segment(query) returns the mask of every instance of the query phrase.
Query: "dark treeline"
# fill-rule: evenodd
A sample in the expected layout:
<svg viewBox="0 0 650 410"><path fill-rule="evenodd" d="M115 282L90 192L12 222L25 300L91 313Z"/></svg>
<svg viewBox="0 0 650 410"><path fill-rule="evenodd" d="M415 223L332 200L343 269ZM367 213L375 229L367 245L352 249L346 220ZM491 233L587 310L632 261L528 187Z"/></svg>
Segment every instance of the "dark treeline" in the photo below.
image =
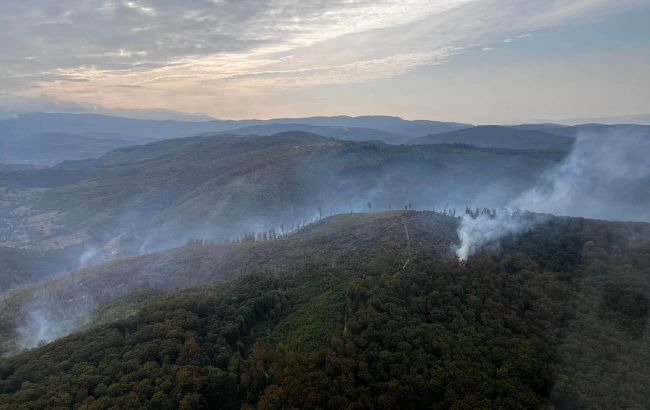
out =
<svg viewBox="0 0 650 410"><path fill-rule="evenodd" d="M495 209L483 208L477 208L473 211L470 207L466 207L465 211L465 215L467 215L472 218L475 219L481 216L486 216L490 218L492 218L496 217L496 215L497 211ZM455 215L455 211L454 209L454 213Z"/></svg>

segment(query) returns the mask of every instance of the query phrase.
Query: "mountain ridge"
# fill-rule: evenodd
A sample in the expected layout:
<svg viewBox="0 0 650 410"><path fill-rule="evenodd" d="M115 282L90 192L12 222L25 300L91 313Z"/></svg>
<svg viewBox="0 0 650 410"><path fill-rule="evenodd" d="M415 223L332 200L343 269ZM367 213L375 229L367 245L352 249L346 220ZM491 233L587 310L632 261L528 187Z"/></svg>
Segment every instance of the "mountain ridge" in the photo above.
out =
<svg viewBox="0 0 650 410"><path fill-rule="evenodd" d="M513 195L531 185L542 172L562 159L563 154L538 151L506 150L447 145L416 146L392 145L376 142L350 142L299 132L292 132L266 137L193 137L166 140L146 145L120 149L95 160L64 163L51 168L0 173L0 178L19 194L0 215L16 226L16 235L24 233L38 239L29 243L59 247L84 243L93 237L100 240L99 248L119 235L122 242L132 235L135 242L163 243L183 232L190 237L209 238L212 232L221 232L227 238L252 229L260 230L311 218L319 212L336 213L367 208L369 201L378 209L394 209L408 204L444 207L441 197L460 206L477 203L492 204L480 197L487 194L495 204L498 200L488 187L509 182L499 193L504 196ZM47 232L30 222L47 216ZM55 184L42 190L51 179Z"/></svg>
<svg viewBox="0 0 650 410"><path fill-rule="evenodd" d="M107 293L122 289L118 282L125 277L136 283L142 278L129 274L147 269L156 276L179 282L205 271L215 282L165 294L141 289L103 305L77 326L88 326L68 336L0 360L0 408L109 407L209 407L270 409L316 405L323 408L378 407L388 402L395 406L419 408L423 401L443 407L474 407L479 403L512 408L617 406L642 407L649 403L644 387L650 379L646 360L650 355L647 331L650 290L645 279L650 224L594 221L577 218L546 218L528 231L507 236L461 263L448 256L456 237L457 218L433 212L400 211L390 213L341 215L319 221L286 238L229 245L194 243L174 251L121 261L68 275L86 276L111 269L121 277L104 274L69 281L38 300L54 300L76 307L93 307L74 293L74 289L93 286ZM49 334L41 326L71 326L82 310L62 313L52 306L22 310L14 299L0 316L1 335L9 335L8 327L32 338ZM216 261L224 257L222 247L242 248L243 258L226 254L242 274L220 277L209 272L225 272ZM180 262L165 273L150 259L164 257ZM612 377L607 390L597 390L603 368ZM18 323L12 323L6 312L19 312ZM103 276L118 285L101 286Z"/></svg>
<svg viewBox="0 0 650 410"><path fill-rule="evenodd" d="M431 135L408 140L408 144L429 144L452 143L461 143L483 147L491 147L509 149L569 150L573 143L573 139L548 132L528 129L514 129L510 127L493 125L488 125L484 126L478 126L471 128Z"/></svg>

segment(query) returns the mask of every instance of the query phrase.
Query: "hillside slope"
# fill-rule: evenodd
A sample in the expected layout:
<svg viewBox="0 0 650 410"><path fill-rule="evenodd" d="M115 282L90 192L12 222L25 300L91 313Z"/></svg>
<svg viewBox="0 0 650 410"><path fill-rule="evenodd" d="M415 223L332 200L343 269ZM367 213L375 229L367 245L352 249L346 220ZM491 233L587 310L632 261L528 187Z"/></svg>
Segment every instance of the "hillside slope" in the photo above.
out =
<svg viewBox="0 0 650 410"><path fill-rule="evenodd" d="M396 255L401 255L395 263L403 263L405 259L405 226L409 226L410 241L414 244L413 254L426 253L449 257L455 237L456 221L448 216L434 213L401 211L378 214L343 214L313 223L286 237L279 232L280 238L273 240L246 241L242 243L227 244L195 241L183 247L161 252L118 260L58 276L47 281L0 296L0 322L0 345L8 344L7 335L20 339L19 344L30 346L39 342L41 338L46 340L63 335L90 319L88 313L98 306L130 293L147 290L167 291L202 285L255 268L277 268L314 263L336 264L337 259L357 255L361 260L380 258L389 264ZM377 242L386 254L378 256Z"/></svg>
<svg viewBox="0 0 650 410"><path fill-rule="evenodd" d="M13 225L14 238L4 238L4 246L63 248L74 245L91 245L104 253L161 249L178 245L191 238L231 238L247 232L290 226L323 215L343 212L369 210L398 209L407 206L443 209L446 204L463 207L467 204L500 206L534 184L541 173L561 160L562 153L486 149L463 146L397 146L374 142L347 142L294 131L267 137L197 137L168 140L146 145L120 149L96 160L65 163L53 168L0 173L0 182L17 190L14 198L0 210L0 217Z"/></svg>
<svg viewBox="0 0 650 410"><path fill-rule="evenodd" d="M507 149L563 150L567 150L571 148L573 142L572 138L535 130L518 129L502 126L490 125L488 126L481 126L411 139L407 143L414 144L445 144L456 143L467 144L482 147L487 147Z"/></svg>
<svg viewBox="0 0 650 410"><path fill-rule="evenodd" d="M150 274L178 282L204 271L212 281L230 259L236 275L211 285L161 296L136 294L119 302L133 307L125 312L110 304L100 311L109 321L0 362L0 408L138 408L316 408L549 408L646 408L650 403L646 387L650 381L648 315L650 302L649 224L594 221L572 218L551 218L521 235L504 237L498 250L477 252L464 264L447 257L446 247L454 241L455 219L428 211L342 216L325 219L288 238L268 242L227 245L246 248L247 257L225 256L213 245L196 244L180 250L167 262L186 255L172 270L159 276L152 258L131 273L152 265ZM70 282L82 286L96 281L88 271L79 271ZM110 281L109 264L99 270Z"/></svg>
<svg viewBox="0 0 650 410"><path fill-rule="evenodd" d="M16 287L42 280L54 275L76 269L78 265L75 249L69 249L65 251L55 250L41 250L0 247L0 293Z"/></svg>

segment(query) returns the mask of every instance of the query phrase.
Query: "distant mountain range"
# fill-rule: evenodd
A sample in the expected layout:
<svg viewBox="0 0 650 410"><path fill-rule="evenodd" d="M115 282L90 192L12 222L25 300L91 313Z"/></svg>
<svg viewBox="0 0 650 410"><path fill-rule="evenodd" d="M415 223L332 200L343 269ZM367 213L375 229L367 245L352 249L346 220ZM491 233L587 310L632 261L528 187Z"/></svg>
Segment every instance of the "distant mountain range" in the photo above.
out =
<svg viewBox="0 0 650 410"><path fill-rule="evenodd" d="M209 135L219 133L246 135L269 135L286 131L303 131L344 140L379 140L388 143L399 143L409 138L470 127L470 124L463 124L432 121L410 121L388 116L286 118L266 120L218 120L196 121L156 120L135 119L95 114L31 113L11 119L0 120L0 163L18 163L52 165L67 160L95 158L122 146L147 143L159 140L197 135Z"/></svg>
<svg viewBox="0 0 650 410"><path fill-rule="evenodd" d="M650 125L650 114L646 113L647 114L626 115L599 117L592 117L574 118L558 120L556 122L561 124L572 125L576 125L588 123L596 123L609 125L622 124L635 124Z"/></svg>
<svg viewBox="0 0 650 410"><path fill-rule="evenodd" d="M96 158L117 148L130 145L144 144L159 140L197 135L209 135L222 134L248 136L253 135L262 135L266 136L289 131L301 131L342 140L357 141L375 140L391 144L423 144L460 143L486 147L516 149L567 149L572 145L570 141L582 132L605 132L615 129L624 129L650 133L650 126L638 125L615 125L587 124L570 126L548 123L507 126L475 126L471 124L422 120L406 120L396 117L385 116L282 118L266 120L207 120L203 121L147 120L92 114L34 113L0 121L0 163L11 164L53 165L63 161Z"/></svg>
<svg viewBox="0 0 650 410"><path fill-rule="evenodd" d="M133 142L114 138L97 138L79 135L56 132L45 132L20 136L10 136L0 139L0 163L34 164L43 165L53 165L68 160L78 160L98 157L115 149L133 144Z"/></svg>
<svg viewBox="0 0 650 410"><path fill-rule="evenodd" d="M469 124L450 122L444 122L424 120L405 120L399 117L385 116L361 116L357 117L341 116L335 116L333 117L311 117L299 119L278 119L268 120L272 123L281 123L306 124L320 126L354 127L375 129L390 133L411 137L415 137L430 134L435 134L474 126Z"/></svg>
<svg viewBox="0 0 650 410"><path fill-rule="evenodd" d="M64 133L103 138L111 137L136 142L149 142L153 139L159 140L168 138L188 136L194 134L235 130L246 127L273 124L296 124L313 126L369 128L392 134L413 137L471 127L470 124L451 123L432 121L408 121L397 117L377 116L350 117L346 116L298 118L283 118L267 120L220 120L198 121L146 120L91 114L32 113L22 115L14 119L0 120L0 135L4 137L9 136L20 136L48 132Z"/></svg>
<svg viewBox="0 0 650 410"><path fill-rule="evenodd" d="M480 147L488 147L512 149L535 149L566 150L570 148L574 140L573 138L542 131L529 129L520 129L502 126L491 125L493 126L480 126L416 138L408 140L408 144L430 144L459 143L472 145Z"/></svg>
<svg viewBox="0 0 650 410"><path fill-rule="evenodd" d="M380 141L393 144L398 144L406 141L408 137L372 128L351 127L339 126L310 125L308 124L275 123L273 124L265 124L250 126L228 131L223 131L222 134L248 135L254 135L267 136L289 131L307 132L327 137L351 141Z"/></svg>

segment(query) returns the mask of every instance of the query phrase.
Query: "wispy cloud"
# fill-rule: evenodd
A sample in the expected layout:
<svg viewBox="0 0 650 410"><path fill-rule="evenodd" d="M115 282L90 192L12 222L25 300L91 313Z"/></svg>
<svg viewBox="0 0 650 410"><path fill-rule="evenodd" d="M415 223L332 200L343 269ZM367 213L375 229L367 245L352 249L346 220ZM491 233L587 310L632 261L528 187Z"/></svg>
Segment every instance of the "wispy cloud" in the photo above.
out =
<svg viewBox="0 0 650 410"><path fill-rule="evenodd" d="M614 7L610 1L602 0L523 2L515 0L356 0L321 1L317 0L226 1L196 0L181 2L173 0L102 0L72 1L27 0L19 2L3 2L0 6L0 42L6 45L0 57L0 87L15 95L28 96L46 96L57 99L110 106L151 106L182 109L180 97L219 95L215 102L227 97L236 102L238 98L283 89L370 82L400 76L427 65L438 64L477 43L492 44L500 38L505 42L529 36L531 32L579 18L605 12ZM634 4L638 0L623 0L616 7ZM493 50L492 46L484 46L483 51Z"/></svg>

